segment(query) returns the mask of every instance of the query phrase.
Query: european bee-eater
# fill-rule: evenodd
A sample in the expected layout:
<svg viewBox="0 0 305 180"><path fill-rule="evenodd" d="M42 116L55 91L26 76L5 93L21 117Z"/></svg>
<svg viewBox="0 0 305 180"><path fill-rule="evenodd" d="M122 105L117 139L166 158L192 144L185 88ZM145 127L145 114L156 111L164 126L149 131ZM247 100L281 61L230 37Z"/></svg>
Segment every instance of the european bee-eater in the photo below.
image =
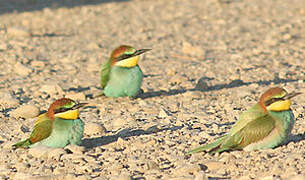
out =
<svg viewBox="0 0 305 180"><path fill-rule="evenodd" d="M130 46L125 45L121 45L112 52L110 57L108 61L102 65L101 72L101 87L104 89L103 94L108 97L121 97L125 96L132 97L136 97L140 91L142 82L143 74L138 64L139 59L139 55L146 52L151 49L143 49L137 50Z"/></svg>
<svg viewBox="0 0 305 180"><path fill-rule="evenodd" d="M288 93L283 88L275 87L268 90L261 96L258 103L251 108L241 114L239 119L227 134L219 138L215 142L196 148L186 153L190 154L198 152L205 151L212 153L234 150L242 150L249 151L253 150L273 148L279 145L285 141L290 133L294 124L294 116L292 110L290 109L291 101L290 99L300 94L296 92Z"/></svg>
<svg viewBox="0 0 305 180"><path fill-rule="evenodd" d="M83 121L79 117L79 108L85 105L87 103L77 103L71 99L65 98L61 98L52 103L49 108L47 112L40 115L34 125L34 128L29 138L23 141L17 143L13 145L13 148L18 148L20 147L25 148L34 147L39 145L58 148L63 147L69 144L80 145L82 137L83 137L84 125Z"/></svg>

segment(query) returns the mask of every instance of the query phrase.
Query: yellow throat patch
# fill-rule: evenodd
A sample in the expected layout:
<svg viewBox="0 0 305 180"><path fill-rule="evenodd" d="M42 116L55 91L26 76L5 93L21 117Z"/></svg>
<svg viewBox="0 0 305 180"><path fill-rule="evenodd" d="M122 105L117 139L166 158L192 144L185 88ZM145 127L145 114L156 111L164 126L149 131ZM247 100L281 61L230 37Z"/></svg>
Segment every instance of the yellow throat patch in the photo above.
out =
<svg viewBox="0 0 305 180"><path fill-rule="evenodd" d="M273 103L267 107L267 110L274 111L282 111L289 110L290 108L291 102L288 98L288 100L278 101Z"/></svg>
<svg viewBox="0 0 305 180"><path fill-rule="evenodd" d="M56 118L67 119L72 119L70 120L78 119L79 115L79 110L77 109L73 110L71 110L64 112L56 114L55 115Z"/></svg>
<svg viewBox="0 0 305 180"><path fill-rule="evenodd" d="M133 56L135 57L130 57L130 58L119 61L115 63L116 66L125 67L133 67L137 65L140 57L138 56Z"/></svg>

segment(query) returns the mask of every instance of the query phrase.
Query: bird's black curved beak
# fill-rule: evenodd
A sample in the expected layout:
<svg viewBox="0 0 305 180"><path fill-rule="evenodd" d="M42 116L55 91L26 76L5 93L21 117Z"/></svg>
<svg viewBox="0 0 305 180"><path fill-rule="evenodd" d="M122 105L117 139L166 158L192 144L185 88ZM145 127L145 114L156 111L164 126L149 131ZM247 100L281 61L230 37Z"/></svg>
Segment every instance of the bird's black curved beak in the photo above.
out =
<svg viewBox="0 0 305 180"><path fill-rule="evenodd" d="M140 50L136 50L136 52L132 55L135 56L136 56L144 53L153 49L138 49Z"/></svg>
<svg viewBox="0 0 305 180"><path fill-rule="evenodd" d="M89 103L79 103L75 105L74 105L72 109L78 109L88 104Z"/></svg>
<svg viewBox="0 0 305 180"><path fill-rule="evenodd" d="M288 94L285 96L285 99L290 99L298 95L303 94L300 92L292 92Z"/></svg>

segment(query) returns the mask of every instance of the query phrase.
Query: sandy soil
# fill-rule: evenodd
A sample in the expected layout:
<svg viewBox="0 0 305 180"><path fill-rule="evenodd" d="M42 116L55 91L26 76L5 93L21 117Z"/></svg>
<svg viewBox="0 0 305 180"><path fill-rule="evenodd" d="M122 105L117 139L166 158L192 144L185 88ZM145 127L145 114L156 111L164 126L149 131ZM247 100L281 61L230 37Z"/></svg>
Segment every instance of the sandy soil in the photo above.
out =
<svg viewBox="0 0 305 180"><path fill-rule="evenodd" d="M36 0L0 1L0 178L5 179L83 179L174 179L178 180L193 179L305 179L304 171L305 167L305 96L301 95L293 100L292 108L296 117L296 122L289 143L271 150L247 152L240 151L211 155L201 153L185 157L185 152L201 144L208 142L229 130L242 111L255 104L261 94L270 87L281 86L290 91L305 92L305 2L300 0L280 1L260 0L245 1L241 0L170 0L94 1L47 0L43 3ZM29 150L11 150L11 144L30 135L37 112L45 110L54 100L64 96L92 104L82 110L81 117L87 125L83 147L70 146L63 149L36 148ZM99 91L99 76L100 66L108 57L111 50L121 44L128 44L138 48L152 48L153 50L143 55L140 64L145 76L143 87L144 93L140 98L133 100L126 98L111 99L103 97L92 99Z"/></svg>

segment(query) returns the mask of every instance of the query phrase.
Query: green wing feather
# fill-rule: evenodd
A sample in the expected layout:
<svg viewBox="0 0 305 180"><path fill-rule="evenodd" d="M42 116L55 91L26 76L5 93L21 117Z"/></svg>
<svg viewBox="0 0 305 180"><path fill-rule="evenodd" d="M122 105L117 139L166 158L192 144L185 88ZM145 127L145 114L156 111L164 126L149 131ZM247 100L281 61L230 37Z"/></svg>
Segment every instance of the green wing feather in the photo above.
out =
<svg viewBox="0 0 305 180"><path fill-rule="evenodd" d="M104 88L108 82L109 80L110 72L111 68L110 64L110 60L107 61L107 62L102 65L101 70L101 87Z"/></svg>
<svg viewBox="0 0 305 180"><path fill-rule="evenodd" d="M40 115L34 125L34 128L29 138L23 141L17 143L13 145L13 148L20 148L18 147L28 148L33 144L46 138L49 137L52 131L52 122L46 115L46 113L45 113L41 115Z"/></svg>
<svg viewBox="0 0 305 180"><path fill-rule="evenodd" d="M263 139L270 134L270 133L275 127L275 120L270 116L262 111L260 107L255 106L245 112L240 116L240 120L236 122L236 123L228 134L220 138L214 142L210 144L204 145L188 152L187 154L191 154L196 152L207 151L210 153L222 152L224 151L237 149L241 149L252 143L258 142Z"/></svg>
<svg viewBox="0 0 305 180"><path fill-rule="evenodd" d="M267 115L266 115L251 121L247 124L241 129L233 134L232 135L230 131L227 137L221 144L220 149L222 149L222 151L217 150L214 152L220 152L228 150L241 149L252 143L254 143L262 140L270 134L271 132L275 127L275 121L271 116Z"/></svg>
<svg viewBox="0 0 305 180"><path fill-rule="evenodd" d="M262 107L258 104L255 105L249 109L245 111L240 115L239 120L235 123L230 131L230 134L233 135L238 132L243 128L250 122L259 118L262 117L266 116L266 113Z"/></svg>

